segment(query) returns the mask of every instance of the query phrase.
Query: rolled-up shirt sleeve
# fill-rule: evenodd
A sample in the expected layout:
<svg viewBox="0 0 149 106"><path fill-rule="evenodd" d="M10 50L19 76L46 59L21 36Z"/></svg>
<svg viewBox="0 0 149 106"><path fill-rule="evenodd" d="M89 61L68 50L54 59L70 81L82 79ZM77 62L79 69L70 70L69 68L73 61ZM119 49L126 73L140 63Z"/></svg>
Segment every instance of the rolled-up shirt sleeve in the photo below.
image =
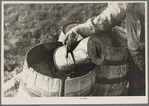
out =
<svg viewBox="0 0 149 106"><path fill-rule="evenodd" d="M133 4L134 3L109 3L107 8L99 15L96 17L92 18L87 21L88 24L91 28L91 23L92 25L91 32L96 31L94 32L101 31L106 31L110 29L108 28L111 28L119 23L125 16L127 11L132 8Z"/></svg>

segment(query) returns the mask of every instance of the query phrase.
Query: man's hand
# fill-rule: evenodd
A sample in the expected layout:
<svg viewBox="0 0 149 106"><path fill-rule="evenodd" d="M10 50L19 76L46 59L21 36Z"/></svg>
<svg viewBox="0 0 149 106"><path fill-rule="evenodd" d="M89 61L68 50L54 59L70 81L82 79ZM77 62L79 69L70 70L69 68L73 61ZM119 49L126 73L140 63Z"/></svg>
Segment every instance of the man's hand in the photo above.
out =
<svg viewBox="0 0 149 106"><path fill-rule="evenodd" d="M63 44L68 46L69 47L73 46L77 41L77 37L78 35L76 31L74 30L76 29L72 29L70 30L66 33L66 37L64 39Z"/></svg>
<svg viewBox="0 0 149 106"><path fill-rule="evenodd" d="M69 47L73 46L77 41L79 38L78 38L80 34L82 37L83 38L87 38L85 37L91 36L89 35L95 33L95 29L92 21L94 19L91 19L85 23L81 24L80 24L77 26L73 28L66 33L66 36L63 41L63 44L68 46Z"/></svg>
<svg viewBox="0 0 149 106"><path fill-rule="evenodd" d="M77 43L77 41L89 36L91 35L89 34L95 33L95 30L93 25L91 21L90 19L90 21L82 24L80 24L77 26L73 28L67 32L65 38L63 40L63 44L66 45L66 53L67 51L66 58L68 56L68 52L72 53L71 52L75 49L74 48Z"/></svg>
<svg viewBox="0 0 149 106"><path fill-rule="evenodd" d="M78 35L76 31L74 30L76 29L72 29L70 30L66 33L66 37L64 39L63 43L66 47L66 59L68 56L69 51L71 53L73 50L73 46L77 43Z"/></svg>

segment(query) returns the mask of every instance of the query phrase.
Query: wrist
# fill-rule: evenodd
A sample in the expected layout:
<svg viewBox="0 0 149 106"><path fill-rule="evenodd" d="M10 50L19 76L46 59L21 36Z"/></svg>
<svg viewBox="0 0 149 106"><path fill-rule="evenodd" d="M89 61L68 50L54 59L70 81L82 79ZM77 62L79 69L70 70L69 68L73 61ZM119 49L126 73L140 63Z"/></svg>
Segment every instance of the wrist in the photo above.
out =
<svg viewBox="0 0 149 106"><path fill-rule="evenodd" d="M87 37L94 33L96 33L96 27L95 29L96 26L93 21L94 18L89 19L86 23L84 23L79 25L73 28L74 31L72 32L79 34L83 37Z"/></svg>
<svg viewBox="0 0 149 106"><path fill-rule="evenodd" d="M81 34L81 31L80 31L82 24L79 25L73 28L73 31L77 34Z"/></svg>

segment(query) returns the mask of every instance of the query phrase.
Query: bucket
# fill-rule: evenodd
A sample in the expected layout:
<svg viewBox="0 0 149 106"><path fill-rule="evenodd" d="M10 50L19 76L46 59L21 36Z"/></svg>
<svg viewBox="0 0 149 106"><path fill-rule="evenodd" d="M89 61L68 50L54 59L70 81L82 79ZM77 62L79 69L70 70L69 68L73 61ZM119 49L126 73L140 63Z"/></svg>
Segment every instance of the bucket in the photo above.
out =
<svg viewBox="0 0 149 106"><path fill-rule="evenodd" d="M78 41L74 47L73 54L69 53L68 56L68 58L65 58L66 54L66 47L64 46L58 47L55 51L54 56L53 56L55 64L58 70L60 71L68 74L74 71L78 71L78 72L82 70L85 72L89 72L91 69L92 71L95 66L96 65L92 63L88 55L88 41L90 37L84 38L80 35L78 35L78 37L77 41ZM80 24L79 22L72 22L65 24L62 28L61 35L60 33L59 39L58 41L62 42L65 37L67 32L72 28Z"/></svg>
<svg viewBox="0 0 149 106"><path fill-rule="evenodd" d="M54 60L56 67L57 65L58 70L59 70L65 73L70 73L70 70L74 71L79 70L77 71L83 70L85 71L92 70L95 66L91 61L89 57L87 51L88 53L87 49L89 37L86 38L79 42L79 43L75 49L73 51L73 57L69 52L68 57L69 58L65 58L66 54L66 47L64 46L58 47L55 51L54 56Z"/></svg>

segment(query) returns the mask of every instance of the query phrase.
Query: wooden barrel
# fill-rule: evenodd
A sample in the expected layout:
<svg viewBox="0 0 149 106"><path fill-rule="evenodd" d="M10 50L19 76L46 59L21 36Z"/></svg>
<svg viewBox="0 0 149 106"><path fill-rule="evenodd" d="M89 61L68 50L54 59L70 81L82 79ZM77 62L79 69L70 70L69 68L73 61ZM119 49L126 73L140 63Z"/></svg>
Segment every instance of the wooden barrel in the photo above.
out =
<svg viewBox="0 0 149 106"><path fill-rule="evenodd" d="M69 77L65 74L58 71L54 63L53 56L54 52L57 47L62 45L56 42L55 43L41 44L34 47L30 49L26 56L26 58L24 62L22 74L20 83L21 82L19 90L18 97L22 97L23 95L26 97L52 97L71 96L77 96L90 95L94 88L95 82L95 76L94 71L90 71L86 73L85 73L78 77L73 75ZM69 89L71 85L69 80L70 80L73 85L75 82L76 84L73 89ZM76 83L76 80L79 82L78 80L80 80L81 83L77 83ZM74 90L75 91L79 92L76 94L75 92L73 95ZM79 90L78 87L81 87ZM68 94L71 92L71 95ZM85 85L82 84L84 83Z"/></svg>
<svg viewBox="0 0 149 106"><path fill-rule="evenodd" d="M126 76L128 71L128 56L129 52L127 46L126 34L125 32L121 33L122 32L119 32L124 30L114 29L114 30L111 36L106 38L105 40L105 37L99 36L94 36L94 39L92 36L92 40L94 40L97 46L98 43L98 45L97 50L101 50L97 54L101 56L100 58L92 58L94 59L98 62L100 63L98 67L95 68L96 74L96 82L95 89L92 95L93 96L118 96L123 95L124 92L127 87L126 88L127 84ZM90 48L95 45L91 43L92 46L88 47ZM95 57L96 55L94 54L91 56ZM92 50L89 54L91 55L92 54ZM122 29L124 28L119 28ZM99 43L100 42L102 43Z"/></svg>
<svg viewBox="0 0 149 106"><path fill-rule="evenodd" d="M65 82L65 89L64 96L90 96L92 93L94 89L95 83L95 71L92 71L87 74L83 76L75 78L70 79L66 79Z"/></svg>
<svg viewBox="0 0 149 106"><path fill-rule="evenodd" d="M33 68L29 68L26 61L24 63L22 75L21 82L21 89L22 89L31 96L35 96L36 97L40 96L45 97L57 97L61 96L62 80L57 78L53 78L39 73L34 70Z"/></svg>
<svg viewBox="0 0 149 106"><path fill-rule="evenodd" d="M95 68L97 76L96 79L96 85L95 89L94 96L117 96L122 95L126 88L127 83L126 78L126 73L128 72L128 68L127 57L128 53L127 48L123 47L110 47L110 48L106 50L110 52L107 53L106 59L104 65L102 65L99 67L97 67ZM117 56L112 56L115 55ZM108 61L109 60L111 61Z"/></svg>
<svg viewBox="0 0 149 106"><path fill-rule="evenodd" d="M94 89L95 81L95 71L91 71L87 74L83 76L74 78L70 78L68 77L63 83L62 79L54 78L47 76L44 75L37 72L32 68L28 68L26 60L24 63L22 75L21 82L18 95L17 97L23 97L21 96L30 97L51 97L72 96L87 96L91 95ZM65 85L65 86L62 85L66 84ZM64 92L63 90L64 88Z"/></svg>
<svg viewBox="0 0 149 106"><path fill-rule="evenodd" d="M34 97L38 96L47 97L52 97L57 96L55 97L61 96L62 92L61 91L63 84L62 86L63 79L67 79L67 75L63 75L65 74L59 72L55 66L53 60L53 56L54 52L57 47L62 46L62 43L58 42L52 42L50 43L40 44L32 48L27 52L25 61L24 62L23 69L19 91L19 95L23 92L29 95Z"/></svg>

